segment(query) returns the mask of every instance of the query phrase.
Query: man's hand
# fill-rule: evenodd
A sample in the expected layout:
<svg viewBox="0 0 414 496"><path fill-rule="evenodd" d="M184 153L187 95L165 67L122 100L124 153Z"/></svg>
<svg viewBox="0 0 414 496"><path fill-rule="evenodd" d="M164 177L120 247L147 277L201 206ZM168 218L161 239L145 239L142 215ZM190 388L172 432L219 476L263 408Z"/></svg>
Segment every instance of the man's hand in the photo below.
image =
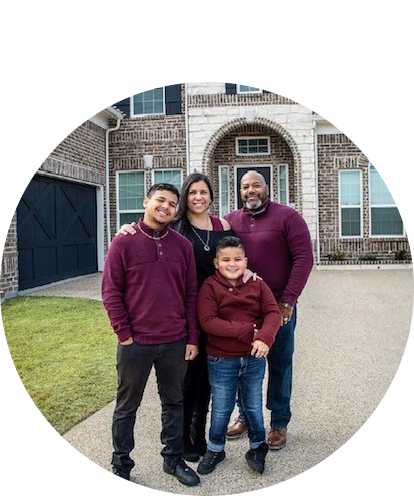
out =
<svg viewBox="0 0 414 496"><path fill-rule="evenodd" d="M185 360L193 360L198 354L198 346L196 345L192 345L188 344L186 345Z"/></svg>
<svg viewBox="0 0 414 496"><path fill-rule="evenodd" d="M119 343L123 346L127 346L130 345L134 342L132 337L131 337L126 340L122 342Z"/></svg>
<svg viewBox="0 0 414 496"><path fill-rule="evenodd" d="M280 302L278 302L278 305L281 316L281 326L285 325L291 320L293 309L291 308L287 308L283 306L282 306Z"/></svg>
<svg viewBox="0 0 414 496"><path fill-rule="evenodd" d="M136 231L133 226L137 225L135 224L137 223L133 222L130 224L123 224L121 227L115 235L116 236L121 235L119 234L128 235L126 234L135 235L136 233Z"/></svg>
<svg viewBox="0 0 414 496"><path fill-rule="evenodd" d="M252 348L251 355L257 357L255 358L260 358L267 357L267 356L269 352L269 346L265 343L259 340L255 340L252 344Z"/></svg>

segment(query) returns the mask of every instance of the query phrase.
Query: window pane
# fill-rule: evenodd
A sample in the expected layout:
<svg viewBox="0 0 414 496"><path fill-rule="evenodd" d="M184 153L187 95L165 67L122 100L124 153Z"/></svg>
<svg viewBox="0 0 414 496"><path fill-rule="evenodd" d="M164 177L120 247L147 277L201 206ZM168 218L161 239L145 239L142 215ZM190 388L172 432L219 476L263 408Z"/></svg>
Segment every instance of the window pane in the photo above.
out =
<svg viewBox="0 0 414 496"><path fill-rule="evenodd" d="M238 147L238 154L265 154L269 153L269 141L267 138L263 139L255 138L249 138L247 139L240 139L237 141Z"/></svg>
<svg viewBox="0 0 414 496"><path fill-rule="evenodd" d="M143 200L145 196L144 177L144 172L133 172L129 173L121 173L118 177L118 190L119 210L135 210L143 208Z"/></svg>
<svg viewBox="0 0 414 496"><path fill-rule="evenodd" d="M220 196L220 201L221 215L226 215L229 211L229 171L228 167L220 167L220 189L221 193Z"/></svg>
<svg viewBox="0 0 414 496"><path fill-rule="evenodd" d="M360 171L340 171L340 205L361 205L360 192Z"/></svg>
<svg viewBox="0 0 414 496"><path fill-rule="evenodd" d="M144 213L121 213L119 216L119 224L120 226L126 223L138 222L138 219L143 217Z"/></svg>
<svg viewBox="0 0 414 496"><path fill-rule="evenodd" d="M361 236L360 215L360 208L343 208L341 211L342 215L341 236Z"/></svg>
<svg viewBox="0 0 414 496"><path fill-rule="evenodd" d="M371 234L374 235L403 235L404 231L402 220L399 212L397 207L392 207L388 208L371 208L371 223L372 221Z"/></svg>
<svg viewBox="0 0 414 496"><path fill-rule="evenodd" d="M153 89L133 96L134 105L134 115L145 114L162 113L164 110L164 93L163 87Z"/></svg>
<svg viewBox="0 0 414 496"><path fill-rule="evenodd" d="M259 91L260 91L260 89L255 87L243 85L240 85L239 87L239 91L242 92Z"/></svg>
<svg viewBox="0 0 414 496"><path fill-rule="evenodd" d="M278 168L278 175L279 173L278 182L278 197L279 203L286 204L288 204L288 167L285 165L280 165Z"/></svg>
<svg viewBox="0 0 414 496"><path fill-rule="evenodd" d="M375 168L371 164L370 169L370 182L371 204L374 205L384 205L395 204L395 202L387 187L385 183Z"/></svg>
<svg viewBox="0 0 414 496"><path fill-rule="evenodd" d="M177 170L159 170L154 172L154 183L166 183L173 184L179 191L181 188L181 171Z"/></svg>

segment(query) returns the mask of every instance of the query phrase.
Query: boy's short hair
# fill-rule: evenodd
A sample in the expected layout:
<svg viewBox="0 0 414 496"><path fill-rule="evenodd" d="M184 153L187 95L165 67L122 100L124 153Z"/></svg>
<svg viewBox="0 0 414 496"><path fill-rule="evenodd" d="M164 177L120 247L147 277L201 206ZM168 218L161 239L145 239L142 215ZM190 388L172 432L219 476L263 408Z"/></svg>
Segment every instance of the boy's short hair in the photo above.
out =
<svg viewBox="0 0 414 496"><path fill-rule="evenodd" d="M147 196L149 198L153 195L155 191L164 190L170 191L171 192L177 196L177 201L179 200L180 196L178 189L173 185L168 183L157 183L152 186L148 191Z"/></svg>
<svg viewBox="0 0 414 496"><path fill-rule="evenodd" d="M219 240L216 250L216 258L218 255L219 251L229 247L240 248L245 254L245 250L243 245L238 237L232 236L226 236Z"/></svg>

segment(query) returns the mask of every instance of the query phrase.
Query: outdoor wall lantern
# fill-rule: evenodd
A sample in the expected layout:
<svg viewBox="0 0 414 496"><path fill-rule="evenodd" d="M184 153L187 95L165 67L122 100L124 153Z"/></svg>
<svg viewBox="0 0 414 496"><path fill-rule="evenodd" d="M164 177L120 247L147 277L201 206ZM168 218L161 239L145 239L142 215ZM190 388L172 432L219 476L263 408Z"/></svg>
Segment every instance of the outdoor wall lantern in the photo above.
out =
<svg viewBox="0 0 414 496"><path fill-rule="evenodd" d="M147 170L151 170L153 166L153 155L143 155L144 167Z"/></svg>

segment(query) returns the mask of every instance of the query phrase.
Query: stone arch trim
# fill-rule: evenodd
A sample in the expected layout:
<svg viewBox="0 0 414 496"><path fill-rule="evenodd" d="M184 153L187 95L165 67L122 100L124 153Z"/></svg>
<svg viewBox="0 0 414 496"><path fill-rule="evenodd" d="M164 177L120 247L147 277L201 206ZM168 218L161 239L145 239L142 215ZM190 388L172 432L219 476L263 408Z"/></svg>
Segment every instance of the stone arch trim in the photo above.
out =
<svg viewBox="0 0 414 496"><path fill-rule="evenodd" d="M391 142L388 146L384 146L381 138L376 140L372 141L363 149L358 158L358 164L364 167L368 167L369 162L374 155L379 152L388 151L395 152L399 154L404 161L405 164L414 167L414 153L408 145L399 139L391 138Z"/></svg>
<svg viewBox="0 0 414 496"><path fill-rule="evenodd" d="M294 139L288 131L284 127L277 123L268 119L259 117L253 120L248 122L245 117L241 117L228 122L219 128L210 138L207 143L203 154L202 163L202 170L206 175L211 176L213 172L213 157L215 149L221 140L229 133L246 124L253 125L259 125L264 126L280 135L287 143L292 153L294 164L294 173L296 182L297 196L296 209L302 214L302 187L301 160L299 150Z"/></svg>

